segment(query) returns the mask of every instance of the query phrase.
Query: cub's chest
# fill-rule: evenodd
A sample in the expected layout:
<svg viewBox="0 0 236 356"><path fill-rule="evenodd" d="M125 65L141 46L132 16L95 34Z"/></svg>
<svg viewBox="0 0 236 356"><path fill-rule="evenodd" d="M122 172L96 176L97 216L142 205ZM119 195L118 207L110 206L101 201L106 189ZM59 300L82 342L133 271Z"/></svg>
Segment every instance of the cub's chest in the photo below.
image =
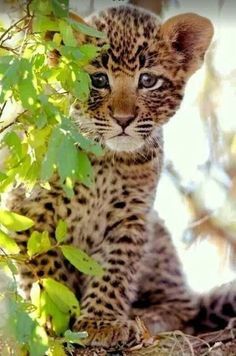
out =
<svg viewBox="0 0 236 356"><path fill-rule="evenodd" d="M66 219L72 234L74 243L82 244L84 240L88 240L88 237L92 236L92 240L99 240L103 235L107 225L114 215L113 211L116 203L119 205L120 200L124 201L126 192L125 193L126 186L124 183L124 179L111 167L103 167L95 165L94 170L95 180L93 185L88 188L80 184L76 185L75 190L75 196L70 200L64 199L63 205L61 211ZM126 204L121 204L121 207L125 207ZM122 208L122 214L126 214Z"/></svg>
<svg viewBox="0 0 236 356"><path fill-rule="evenodd" d="M112 226L118 221L122 221L131 216L146 216L149 212L151 207L154 194L152 189L148 189L140 175L136 174L132 167L127 167L125 170L120 167L105 165L94 165L95 182L91 187L87 188L79 184L75 188L75 195L68 204L62 206L64 210L69 209L70 214L66 218L67 222L70 227L71 234L73 238L73 243L87 249L90 242L91 248L95 247L103 241L107 227Z"/></svg>

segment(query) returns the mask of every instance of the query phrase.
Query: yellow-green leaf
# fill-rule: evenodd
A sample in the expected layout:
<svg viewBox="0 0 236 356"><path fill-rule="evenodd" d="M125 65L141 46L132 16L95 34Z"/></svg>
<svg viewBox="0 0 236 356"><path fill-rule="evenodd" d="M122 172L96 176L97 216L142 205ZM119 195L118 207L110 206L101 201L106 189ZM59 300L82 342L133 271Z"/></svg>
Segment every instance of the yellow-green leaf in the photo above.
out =
<svg viewBox="0 0 236 356"><path fill-rule="evenodd" d="M0 247L7 251L7 252L15 254L19 253L20 250L16 242L4 232L1 229L0 231Z"/></svg>
<svg viewBox="0 0 236 356"><path fill-rule="evenodd" d="M36 282L34 282L31 288L30 295L31 300L32 304L36 307L36 310L32 313L33 317L35 317L39 316L40 312L40 296L41 292L40 287L38 281Z"/></svg>
<svg viewBox="0 0 236 356"><path fill-rule="evenodd" d="M59 335L65 332L65 331L68 327L70 318L70 314L68 312L66 313L62 312L60 308L58 306L50 297L46 290L41 291L40 303L41 319L42 320L46 323L50 316L50 318L52 322L52 326L54 331L57 335Z"/></svg>
<svg viewBox="0 0 236 356"><path fill-rule="evenodd" d="M65 353L63 345L58 341L57 340L53 340L53 341L48 352L48 356L66 356L66 353Z"/></svg>
<svg viewBox="0 0 236 356"><path fill-rule="evenodd" d="M79 303L76 297L72 291L66 286L65 285L54 280L50 278L45 278L42 280L42 284L45 290L48 294L49 296L52 300L63 313L73 312L77 314L79 314Z"/></svg>
<svg viewBox="0 0 236 356"><path fill-rule="evenodd" d="M34 231L31 235L27 243L27 252L30 257L31 257L36 254L41 254L47 252L51 247L51 243L50 241L48 232L44 231L46 232L40 233L41 232Z"/></svg>
<svg viewBox="0 0 236 356"><path fill-rule="evenodd" d="M34 221L29 218L7 210L0 209L0 224L4 225L7 229L14 231L23 231L28 229L34 225Z"/></svg>
<svg viewBox="0 0 236 356"><path fill-rule="evenodd" d="M57 242L62 242L65 238L67 234L67 223L65 221L61 220L59 220L59 221L56 228L55 234Z"/></svg>
<svg viewBox="0 0 236 356"><path fill-rule="evenodd" d="M66 46L70 46L74 47L78 44L74 36L74 34L71 25L69 25L66 21L62 20L60 20L59 23L59 27L62 37L63 41Z"/></svg>

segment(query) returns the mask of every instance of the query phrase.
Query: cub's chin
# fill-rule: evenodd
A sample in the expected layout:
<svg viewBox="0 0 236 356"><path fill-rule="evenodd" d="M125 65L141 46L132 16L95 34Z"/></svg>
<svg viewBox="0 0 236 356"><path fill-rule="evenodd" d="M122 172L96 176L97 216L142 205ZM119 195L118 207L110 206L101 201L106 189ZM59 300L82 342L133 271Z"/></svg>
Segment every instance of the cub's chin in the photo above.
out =
<svg viewBox="0 0 236 356"><path fill-rule="evenodd" d="M113 151L120 152L134 152L138 150L144 145L144 141L142 139L136 138L129 136L117 136L106 140L105 143L108 148Z"/></svg>

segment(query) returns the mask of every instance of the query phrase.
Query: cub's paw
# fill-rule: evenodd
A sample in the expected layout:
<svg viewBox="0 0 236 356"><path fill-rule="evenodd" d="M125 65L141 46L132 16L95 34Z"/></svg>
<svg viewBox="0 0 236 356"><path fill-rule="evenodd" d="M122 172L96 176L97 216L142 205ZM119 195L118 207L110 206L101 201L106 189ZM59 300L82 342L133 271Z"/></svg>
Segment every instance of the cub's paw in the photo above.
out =
<svg viewBox="0 0 236 356"><path fill-rule="evenodd" d="M87 331L88 337L84 341L84 345L89 346L99 346L108 349L110 348L117 349L125 347L131 347L139 344L143 344L150 337L146 329L142 323L138 320L100 320L90 319L86 317L81 317L76 320L73 326L73 330L78 331Z"/></svg>

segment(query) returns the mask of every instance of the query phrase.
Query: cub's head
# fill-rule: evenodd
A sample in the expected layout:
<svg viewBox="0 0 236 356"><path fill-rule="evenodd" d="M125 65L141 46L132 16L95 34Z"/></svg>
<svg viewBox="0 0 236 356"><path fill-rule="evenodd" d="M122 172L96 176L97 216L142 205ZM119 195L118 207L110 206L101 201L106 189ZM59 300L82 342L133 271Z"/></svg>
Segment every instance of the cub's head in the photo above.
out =
<svg viewBox="0 0 236 356"><path fill-rule="evenodd" d="M115 7L90 17L87 22L92 26L106 33L109 46L108 51L100 55L88 68L92 84L88 105L85 110L80 107L79 103L75 103L72 108L71 113L83 132L98 140L111 150L132 152L141 150L143 146L151 143L155 137L158 128L170 118L175 113L181 102L186 81L200 66L213 34L213 28L211 22L206 18L190 13L176 16L161 24L159 19L153 14L146 12L142 9L127 6ZM97 45L105 44L101 40L91 39Z"/></svg>

